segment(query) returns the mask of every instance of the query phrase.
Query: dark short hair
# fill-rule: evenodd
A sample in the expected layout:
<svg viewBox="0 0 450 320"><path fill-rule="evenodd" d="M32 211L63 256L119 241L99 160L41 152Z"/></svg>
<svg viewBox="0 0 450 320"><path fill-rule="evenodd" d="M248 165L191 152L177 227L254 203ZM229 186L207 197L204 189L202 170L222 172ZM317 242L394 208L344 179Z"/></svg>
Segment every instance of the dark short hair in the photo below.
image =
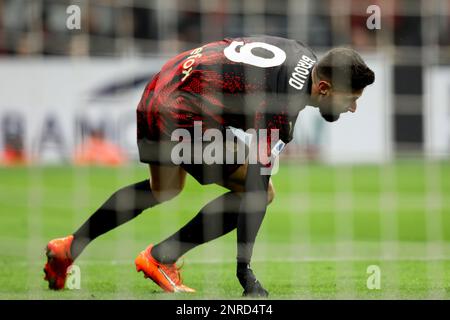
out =
<svg viewBox="0 0 450 320"><path fill-rule="evenodd" d="M375 79L375 74L366 64L358 53L352 49L343 47L340 47L329 50L317 64L317 74L320 79L325 79L331 82L334 87L341 89L355 91L360 90L373 83Z"/></svg>

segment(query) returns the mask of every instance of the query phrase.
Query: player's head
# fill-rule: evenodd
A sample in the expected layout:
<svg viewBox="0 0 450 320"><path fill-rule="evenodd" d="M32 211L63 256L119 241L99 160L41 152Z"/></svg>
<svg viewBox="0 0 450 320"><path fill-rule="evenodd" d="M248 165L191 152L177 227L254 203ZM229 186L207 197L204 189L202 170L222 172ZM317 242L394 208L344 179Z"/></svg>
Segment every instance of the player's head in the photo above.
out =
<svg viewBox="0 0 450 320"><path fill-rule="evenodd" d="M339 118L340 114L348 111L352 112L356 112L356 101L362 94L365 87L373 83L375 79L374 73L366 64L358 53L352 49L348 48L334 48L327 52L314 68L312 74L313 79L311 96L314 104L318 107L325 120L330 121L335 121Z"/></svg>

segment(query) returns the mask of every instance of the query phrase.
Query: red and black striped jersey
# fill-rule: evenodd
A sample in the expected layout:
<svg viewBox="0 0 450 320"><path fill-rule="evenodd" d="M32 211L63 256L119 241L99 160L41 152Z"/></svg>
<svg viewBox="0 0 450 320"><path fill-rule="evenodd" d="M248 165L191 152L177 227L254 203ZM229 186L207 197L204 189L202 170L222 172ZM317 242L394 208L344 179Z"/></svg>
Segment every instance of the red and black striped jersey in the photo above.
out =
<svg viewBox="0 0 450 320"><path fill-rule="evenodd" d="M203 129L214 128L222 129L230 126L246 130L250 128L259 129L279 129L280 139L287 143L291 140L295 118L300 110L305 107L311 92L311 71L317 60L313 51L299 41L271 36L251 36L253 37L229 38L208 44L182 53L169 60L155 77L147 86L138 108L141 113L141 121L147 121L150 132L158 130L158 136L169 136L174 129L181 128L192 129L194 121L202 121Z"/></svg>

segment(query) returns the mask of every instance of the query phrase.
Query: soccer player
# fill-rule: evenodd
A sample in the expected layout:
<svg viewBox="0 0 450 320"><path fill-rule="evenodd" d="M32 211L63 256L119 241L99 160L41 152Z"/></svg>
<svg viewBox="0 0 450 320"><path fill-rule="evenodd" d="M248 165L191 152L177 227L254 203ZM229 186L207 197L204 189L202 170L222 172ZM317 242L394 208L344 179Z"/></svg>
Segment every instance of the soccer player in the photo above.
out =
<svg viewBox="0 0 450 320"><path fill-rule="evenodd" d="M217 41L180 54L169 60L146 86L137 109L137 139L141 162L149 164L150 178L117 190L73 235L49 241L46 253L48 260L44 269L50 289L64 288L68 268L92 240L139 215L142 211L173 198L183 190L187 172L203 185L214 183L225 187L230 191L208 203L192 220L164 241L147 247L135 260L136 268L167 292L195 292L182 282L176 262L182 255L197 246L217 238L233 230L237 229L237 258L236 275L244 290L243 296L268 296L268 292L257 279L250 266L256 236L265 215L267 205L274 199L275 191L270 177L275 157L292 138L293 124L299 112L307 105L316 106L326 121L336 121L343 112L356 112L356 101L363 93L364 88L374 82L374 74L357 52L348 48L336 48L329 51L319 61L311 49L298 41L270 36L254 36ZM208 143L216 140L225 136L222 147L208 154ZM224 161L208 161L203 157L207 154ZM252 157L252 147L256 145L257 155ZM181 152L180 144L186 147Z"/></svg>

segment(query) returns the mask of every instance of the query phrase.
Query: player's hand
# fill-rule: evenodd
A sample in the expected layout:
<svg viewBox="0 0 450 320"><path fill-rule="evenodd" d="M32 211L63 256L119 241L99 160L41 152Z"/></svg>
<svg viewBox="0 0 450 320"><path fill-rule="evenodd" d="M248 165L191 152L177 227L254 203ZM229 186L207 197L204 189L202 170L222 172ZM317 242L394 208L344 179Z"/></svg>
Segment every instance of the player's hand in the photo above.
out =
<svg viewBox="0 0 450 320"><path fill-rule="evenodd" d="M260 282L256 278L252 270L248 264L243 265L238 263L237 273L236 274L238 279L240 283L244 289L243 296L254 297L268 297L269 293L266 289L264 289Z"/></svg>

